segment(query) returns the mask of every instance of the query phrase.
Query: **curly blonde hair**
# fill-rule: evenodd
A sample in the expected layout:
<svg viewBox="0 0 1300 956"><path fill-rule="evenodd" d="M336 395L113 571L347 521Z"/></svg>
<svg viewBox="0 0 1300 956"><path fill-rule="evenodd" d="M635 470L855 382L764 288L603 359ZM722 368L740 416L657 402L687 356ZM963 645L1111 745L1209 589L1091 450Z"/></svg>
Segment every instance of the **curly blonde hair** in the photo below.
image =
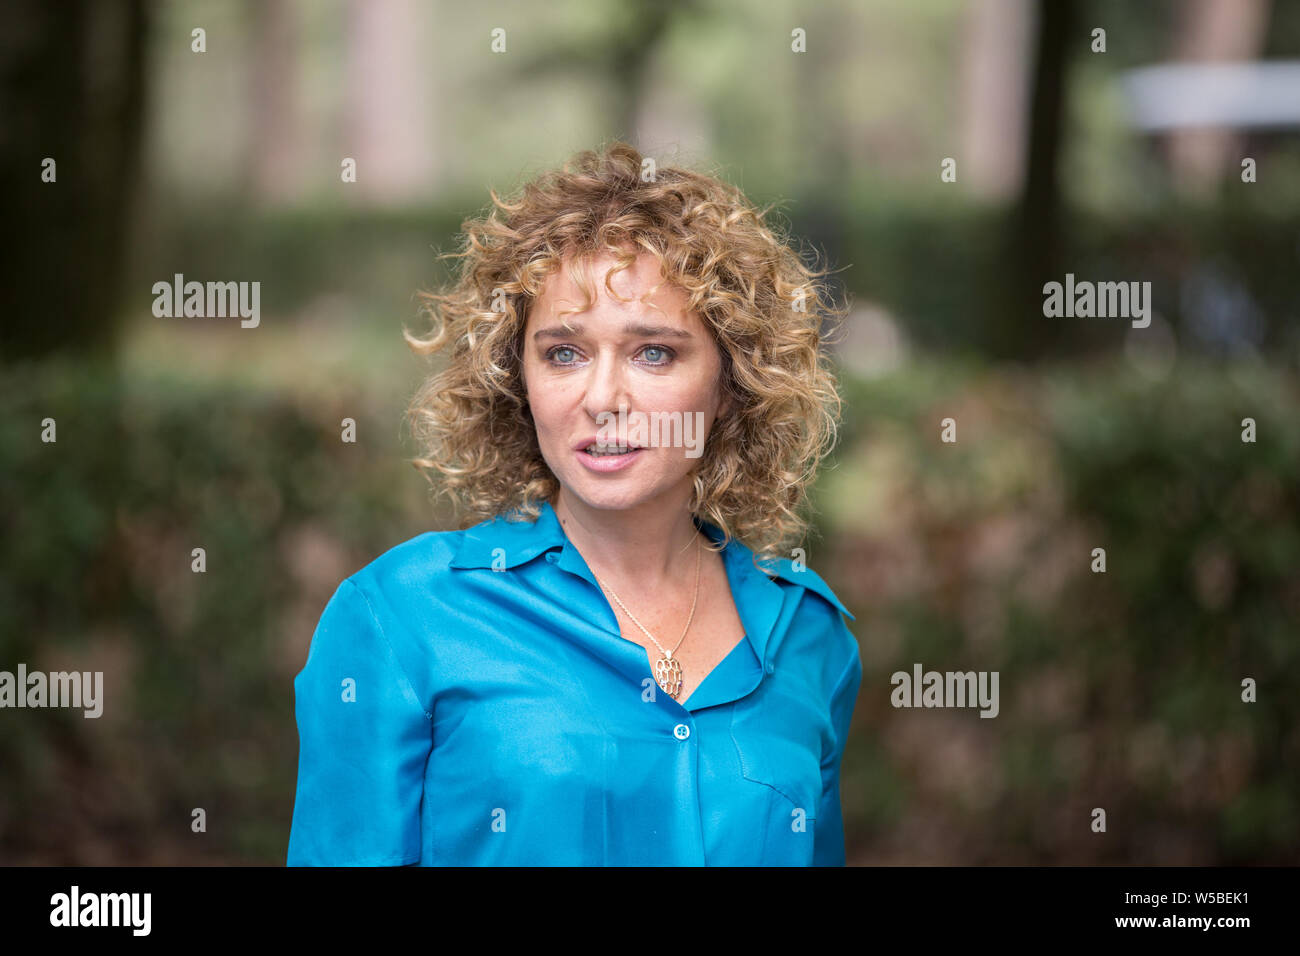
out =
<svg viewBox="0 0 1300 956"><path fill-rule="evenodd" d="M433 328L424 338L402 333L412 349L425 357L450 347L446 367L427 378L412 400L406 416L423 454L411 460L436 489L451 499L464 527L516 509L535 520L541 500L551 501L560 486L541 454L522 379L522 336L531 303L540 295L546 277L565 261L610 252L624 269L644 250L659 260L663 277L681 288L713 337L722 358L721 387L732 400L732 411L713 424L694 477L690 511L748 546L762 562L802 542L810 523L803 517L808 487L834 443L842 406L835 376L821 351L823 321L846 311L832 302L822 271L811 268L764 219L771 207L756 211L738 189L711 176L672 166L651 167L633 146L617 141L600 150L580 152L560 169L543 173L506 201L489 189L494 207L486 217L463 221L461 251L438 257L464 260L446 293L418 293Z"/></svg>

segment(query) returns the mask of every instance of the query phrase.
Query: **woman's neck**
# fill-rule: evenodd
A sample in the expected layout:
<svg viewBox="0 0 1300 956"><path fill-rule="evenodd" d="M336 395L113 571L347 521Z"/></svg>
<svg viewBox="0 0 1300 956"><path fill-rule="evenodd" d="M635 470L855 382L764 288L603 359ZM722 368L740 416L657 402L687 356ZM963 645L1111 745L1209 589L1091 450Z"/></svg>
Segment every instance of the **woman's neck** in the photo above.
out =
<svg viewBox="0 0 1300 956"><path fill-rule="evenodd" d="M566 535L600 579L616 582L635 582L637 587L653 591L674 587L694 575L693 542L700 536L683 499L674 506L656 500L631 509L596 509L565 495L562 488L554 497L552 507Z"/></svg>

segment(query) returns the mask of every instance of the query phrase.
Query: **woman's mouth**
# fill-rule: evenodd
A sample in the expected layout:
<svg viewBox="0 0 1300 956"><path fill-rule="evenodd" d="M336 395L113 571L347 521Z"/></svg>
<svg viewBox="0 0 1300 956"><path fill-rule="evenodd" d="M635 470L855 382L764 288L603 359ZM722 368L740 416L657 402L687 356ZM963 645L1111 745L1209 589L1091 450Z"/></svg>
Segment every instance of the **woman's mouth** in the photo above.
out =
<svg viewBox="0 0 1300 956"><path fill-rule="evenodd" d="M608 445L593 443L583 450L588 454L598 457L613 455L625 454L633 450L639 450L636 446L622 445Z"/></svg>
<svg viewBox="0 0 1300 956"><path fill-rule="evenodd" d="M592 471L604 473L620 470L627 467L640 458L645 449L636 446L620 445L609 445L594 443L576 451L576 456L585 467Z"/></svg>

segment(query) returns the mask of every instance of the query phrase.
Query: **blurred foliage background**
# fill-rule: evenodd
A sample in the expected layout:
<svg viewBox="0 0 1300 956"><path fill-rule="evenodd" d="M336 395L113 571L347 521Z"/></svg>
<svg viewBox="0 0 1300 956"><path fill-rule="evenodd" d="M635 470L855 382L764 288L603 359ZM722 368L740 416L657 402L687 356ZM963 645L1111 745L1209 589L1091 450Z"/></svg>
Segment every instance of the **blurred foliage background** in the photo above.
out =
<svg viewBox="0 0 1300 956"><path fill-rule="evenodd" d="M815 489L818 525L808 558L855 613L865 672L842 778L849 863L1300 863L1300 428L1300 269L1300 95L1275 73L1195 121L1170 121L1191 94L1143 108L1135 71L1149 66L1284 63L1300 58L1300 6L1259 0L1164 2L985 0L578 2L48 2L18 0L3 50L3 166L19 243L2 261L7 306L0 334L0 669L103 670L108 704L97 721L70 710L0 711L0 863L283 863L298 763L291 687L324 604L341 579L411 535L456 525L431 505L401 418L426 368L404 348L401 328L422 329L413 293L441 283L460 222L504 191L581 150L621 137L658 161L713 170L778 208L777 223L830 263L853 310L832 348L847 402L839 449ZM893 709L889 676L917 662L929 670L999 670L1002 712ZM1153 321L1043 318L1041 287L1069 272L1088 280L1150 280ZM173 277L262 282L261 321L154 318L151 285ZM339 442L341 418L358 421L358 444ZM342 157L357 159L358 182L339 182ZM208 574L190 572L194 546L207 548ZM1092 807L1107 809L1107 833L1090 831ZM190 832L192 808L208 811L207 833ZM945 417L957 420L957 444L939 441ZM44 418L57 420L58 443L39 440ZM1094 547L1107 549L1107 573L1090 571ZM41 182L43 158L57 159L57 182ZM1245 677L1258 681L1258 702L1240 700ZM507 52L490 52L495 27L506 29ZM806 30L807 53L791 52L793 29ZM1256 160L1257 181L1242 182L1242 158ZM1242 442L1242 419L1256 420L1257 441ZM956 182L939 179L947 157L957 160Z"/></svg>

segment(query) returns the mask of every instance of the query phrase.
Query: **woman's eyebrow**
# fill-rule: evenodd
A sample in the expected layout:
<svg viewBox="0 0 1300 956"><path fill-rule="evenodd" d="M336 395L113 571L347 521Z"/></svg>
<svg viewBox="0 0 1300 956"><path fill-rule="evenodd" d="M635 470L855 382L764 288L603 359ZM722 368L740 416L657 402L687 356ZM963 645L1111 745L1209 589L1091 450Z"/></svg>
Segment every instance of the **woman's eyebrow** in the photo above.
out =
<svg viewBox="0 0 1300 956"><path fill-rule="evenodd" d="M623 327L623 334L630 337L689 339L693 337L692 333L684 329L670 326L651 325L636 323L629 323ZM580 323L573 323L568 327L551 327L538 330L533 337L536 342L545 339L564 339L574 335L582 335L585 327Z"/></svg>

